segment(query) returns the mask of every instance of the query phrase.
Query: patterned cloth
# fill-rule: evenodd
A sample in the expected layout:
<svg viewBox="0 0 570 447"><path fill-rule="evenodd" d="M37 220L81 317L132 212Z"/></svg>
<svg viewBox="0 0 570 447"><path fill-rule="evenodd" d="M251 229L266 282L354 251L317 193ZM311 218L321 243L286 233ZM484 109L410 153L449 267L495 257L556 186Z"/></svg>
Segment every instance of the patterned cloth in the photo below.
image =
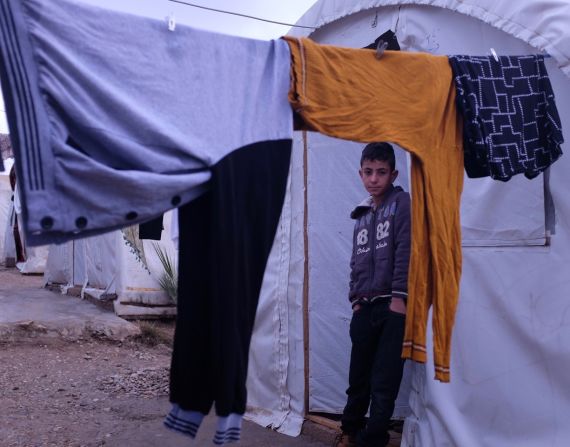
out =
<svg viewBox="0 0 570 447"><path fill-rule="evenodd" d="M164 423L166 427L194 439L205 415L199 412L183 410L181 407L175 404L168 415ZM235 414L231 414L228 416L219 418L217 423L215 435L213 441L213 445L221 445L234 442L239 442L241 436L242 416Z"/></svg>
<svg viewBox="0 0 570 447"><path fill-rule="evenodd" d="M562 153L560 146L563 142L560 118L555 104L554 95L542 55L514 56L500 56L498 63L492 56L457 56L449 57L454 76L457 93L457 105L464 118L464 135L465 169L469 177L481 177L490 176L496 180L507 181L515 174L524 173L527 178L534 178L559 158Z"/></svg>

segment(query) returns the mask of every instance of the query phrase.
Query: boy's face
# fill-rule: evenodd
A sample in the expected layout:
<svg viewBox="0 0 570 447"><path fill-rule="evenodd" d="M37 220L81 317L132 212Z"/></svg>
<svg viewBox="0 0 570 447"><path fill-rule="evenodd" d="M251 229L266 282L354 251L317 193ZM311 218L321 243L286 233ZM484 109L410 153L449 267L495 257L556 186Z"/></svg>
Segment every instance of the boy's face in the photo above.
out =
<svg viewBox="0 0 570 447"><path fill-rule="evenodd" d="M362 163L359 173L365 188L371 195L376 205L380 203L385 194L389 189L391 185L396 179L398 174L397 170L392 171L388 161L372 160L365 159Z"/></svg>

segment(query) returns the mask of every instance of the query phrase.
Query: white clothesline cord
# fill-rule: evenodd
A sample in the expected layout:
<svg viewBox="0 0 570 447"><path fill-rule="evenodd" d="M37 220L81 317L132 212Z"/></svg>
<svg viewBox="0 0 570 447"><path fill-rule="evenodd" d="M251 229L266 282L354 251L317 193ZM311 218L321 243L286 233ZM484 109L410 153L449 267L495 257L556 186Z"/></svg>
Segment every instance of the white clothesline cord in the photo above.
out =
<svg viewBox="0 0 570 447"><path fill-rule="evenodd" d="M269 23L286 26L293 27L309 29L317 29L316 27L297 25L284 22L267 19L245 14L224 10L208 7L178 0L167 0L171 2L193 7L210 11L242 17Z"/></svg>

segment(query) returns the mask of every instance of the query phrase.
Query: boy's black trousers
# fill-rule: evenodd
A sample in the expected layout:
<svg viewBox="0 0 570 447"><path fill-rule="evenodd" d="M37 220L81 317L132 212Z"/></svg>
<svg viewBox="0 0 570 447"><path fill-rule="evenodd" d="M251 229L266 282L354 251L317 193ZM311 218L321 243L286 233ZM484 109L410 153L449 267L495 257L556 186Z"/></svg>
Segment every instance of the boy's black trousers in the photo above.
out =
<svg viewBox="0 0 570 447"><path fill-rule="evenodd" d="M350 363L348 397L341 421L343 432L357 436L357 443L359 447L385 446L389 440L388 429L402 377L404 361L401 356L405 324L405 315L391 311L388 300L364 305L353 314L350 326L350 334L352 346ZM365 417L370 404L370 415L367 423Z"/></svg>

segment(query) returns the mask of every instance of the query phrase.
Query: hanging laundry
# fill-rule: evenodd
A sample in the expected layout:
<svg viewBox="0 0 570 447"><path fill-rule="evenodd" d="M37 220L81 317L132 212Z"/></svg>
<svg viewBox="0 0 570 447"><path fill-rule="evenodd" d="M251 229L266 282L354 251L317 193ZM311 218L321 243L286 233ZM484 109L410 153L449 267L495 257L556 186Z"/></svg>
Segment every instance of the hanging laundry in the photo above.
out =
<svg viewBox="0 0 570 447"><path fill-rule="evenodd" d="M173 207L180 206L180 287L178 293L178 316L171 373L171 401L174 408L164 424L194 438L200 422L194 416L207 414L214 404L219 420L216 444L239 440L239 428L245 407L248 350L262 277L279 218L285 192L293 132L292 113L287 99L290 77L290 51L285 41L259 41L200 31L179 25L172 31L161 21L110 11L68 0L8 0L0 2L0 73L21 186L27 240L33 245L60 242L146 221Z"/></svg>
<svg viewBox="0 0 570 447"><path fill-rule="evenodd" d="M139 224L139 233L138 235L139 239L156 240L160 241L163 228L163 214L161 216Z"/></svg>
<svg viewBox="0 0 570 447"><path fill-rule="evenodd" d="M396 35L392 30L388 30L385 32L377 38L376 38L374 42L364 47L366 49L372 49L376 50L380 41L385 42L387 45L386 50L391 50L398 51L401 49Z"/></svg>
<svg viewBox="0 0 570 447"><path fill-rule="evenodd" d="M0 3L0 76L22 192L26 238L29 245L57 243L147 221L171 208L189 202L206 191L211 167L233 150L260 141L292 138L291 110L287 100L290 58L287 44L281 40L268 42L222 35L193 29L181 25L170 31L166 22L107 10L75 1L23 0L5 0Z"/></svg>
<svg viewBox="0 0 570 447"><path fill-rule="evenodd" d="M510 56L499 56L498 61L492 56L458 56L449 56L457 91L457 107L463 117L464 132L465 170L470 178L491 176L495 180L507 181L514 175L522 173L529 179L536 177L558 159L562 154L561 146L563 139L561 124L556 105L554 95L542 55Z"/></svg>
<svg viewBox="0 0 570 447"><path fill-rule="evenodd" d="M184 273L179 276L177 320L171 370L171 400L175 405L165 421L166 426L193 436L214 402L219 419L214 444L239 440L241 417L246 407L246 383L249 347L263 275L281 212L289 168L291 140L283 140L252 144L232 153L213 166L209 190L199 198L179 208L179 271Z"/></svg>
<svg viewBox="0 0 570 447"><path fill-rule="evenodd" d="M292 53L292 85L289 98L303 129L320 132L333 137L362 142L386 141L396 143L411 153L412 229L407 311L403 356L421 362L426 362L426 328L429 308L433 303L434 360L437 380L449 381L450 342L458 295L461 267L461 247L459 205L463 184L462 129L456 113L454 84L447 57L426 54L386 51L381 60L376 60L374 51L315 44L312 40L286 37Z"/></svg>

